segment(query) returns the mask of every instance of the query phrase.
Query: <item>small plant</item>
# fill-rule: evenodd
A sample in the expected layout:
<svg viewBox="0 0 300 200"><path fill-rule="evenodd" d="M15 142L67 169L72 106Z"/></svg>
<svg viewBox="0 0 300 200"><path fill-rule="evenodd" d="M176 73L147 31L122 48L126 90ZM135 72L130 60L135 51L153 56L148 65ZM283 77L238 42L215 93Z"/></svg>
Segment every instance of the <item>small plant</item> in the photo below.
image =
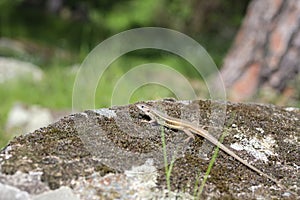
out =
<svg viewBox="0 0 300 200"><path fill-rule="evenodd" d="M200 199L200 197L203 191L203 189L209 175L215 161L219 152L219 146L216 146L214 152L214 153L208 167L203 179L199 188L198 187L200 176L200 170L197 176L196 183L195 182L194 192L193 197L194 195L195 199ZM227 133L228 128L224 128L226 129L224 130L219 141L221 143L223 143L224 139L228 132ZM233 121L233 116L235 116L235 113L232 113L230 120L230 125Z"/></svg>
<svg viewBox="0 0 300 200"><path fill-rule="evenodd" d="M166 179L167 184L167 188L170 193L171 189L171 179L170 181L171 174L174 164L176 157L176 152L178 151L175 151L175 153L171 160L170 165L168 163L165 135L164 130L162 125L161 127L161 137L163 153L165 169ZM200 176L200 170L197 176L194 188L194 192L193 195L195 199L200 199L200 197L203 191L204 187L205 184L210 173L214 163L217 157L219 150L219 146L216 146L215 150L206 172L200 186L198 186L200 181L199 182ZM220 143L224 143L222 142L227 134L228 127L227 129L226 127L222 134L220 139ZM229 124L232 123L232 122L234 114L233 112L230 119L232 119L231 120Z"/></svg>
<svg viewBox="0 0 300 200"><path fill-rule="evenodd" d="M219 146L216 146L213 154L212 159L211 159L206 172L199 188L198 187L200 176L200 170L197 176L196 183L195 182L194 192L193 197L194 195L195 199L200 199L200 195L201 195L205 184L212 168L215 161L217 157L219 150ZM227 132L225 131L224 131L220 139L220 143L222 143L225 137Z"/></svg>
<svg viewBox="0 0 300 200"><path fill-rule="evenodd" d="M168 161L166 148L166 144L164 130L162 125L161 127L161 137L162 145L164 160L165 170L167 186L168 191L171 192L171 182L170 180L172 169L173 168L176 157L176 152L178 151L175 151L175 155L172 158L170 164L170 166L168 166Z"/></svg>

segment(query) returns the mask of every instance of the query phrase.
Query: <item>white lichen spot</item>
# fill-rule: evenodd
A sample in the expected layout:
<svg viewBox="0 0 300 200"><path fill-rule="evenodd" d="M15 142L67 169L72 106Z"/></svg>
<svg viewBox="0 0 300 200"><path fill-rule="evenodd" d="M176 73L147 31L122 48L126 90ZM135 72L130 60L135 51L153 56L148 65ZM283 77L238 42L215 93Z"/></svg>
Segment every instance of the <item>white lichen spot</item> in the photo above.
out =
<svg viewBox="0 0 300 200"><path fill-rule="evenodd" d="M107 108L103 108L101 109L97 109L93 111L103 116L110 118L115 118L116 116L116 114L114 110L111 110Z"/></svg>
<svg viewBox="0 0 300 200"><path fill-rule="evenodd" d="M236 150L239 151L243 150L244 149L243 146L238 143L234 143L230 145L231 148Z"/></svg>
<svg viewBox="0 0 300 200"><path fill-rule="evenodd" d="M179 100L178 102L184 105L188 105L192 103L192 101L190 100Z"/></svg>
<svg viewBox="0 0 300 200"><path fill-rule="evenodd" d="M78 113L81 115L87 118L88 118L88 114L83 112L80 112L82 113Z"/></svg>
<svg viewBox="0 0 300 200"><path fill-rule="evenodd" d="M300 109L299 108L291 107L288 107L284 108L284 110L289 111L299 111Z"/></svg>
<svg viewBox="0 0 300 200"><path fill-rule="evenodd" d="M246 146L245 149L247 151L253 156L257 159L260 160L264 160L262 161L267 162L268 160L267 155L262 152L255 150L256 149L250 146Z"/></svg>
<svg viewBox="0 0 300 200"><path fill-rule="evenodd" d="M265 131L261 128L256 128L256 130L260 132L262 135L264 132Z"/></svg>
<svg viewBox="0 0 300 200"><path fill-rule="evenodd" d="M237 128L237 125L233 123L231 126L233 128Z"/></svg>
<svg viewBox="0 0 300 200"><path fill-rule="evenodd" d="M296 134L288 134L290 135L286 135L285 139L283 141L287 143L296 144L298 144L299 139Z"/></svg>
<svg viewBox="0 0 300 200"><path fill-rule="evenodd" d="M10 158L11 157L13 156L9 153L12 149L12 148L10 145L8 146L4 149L4 159L6 160Z"/></svg>
<svg viewBox="0 0 300 200"><path fill-rule="evenodd" d="M290 197L291 195L291 193L290 192L286 192L281 195L284 197Z"/></svg>
<svg viewBox="0 0 300 200"><path fill-rule="evenodd" d="M267 136L263 138L262 143L263 146L267 148L271 148L274 144L275 146L276 140L271 136L267 135Z"/></svg>
<svg viewBox="0 0 300 200"><path fill-rule="evenodd" d="M296 170L299 170L300 168L300 166L296 165L298 164L293 163L294 166Z"/></svg>
<svg viewBox="0 0 300 200"><path fill-rule="evenodd" d="M274 153L271 148L274 143L275 143L274 139L271 138L273 137L267 137L262 140L260 140L256 138L248 139L243 135L238 134L240 135L235 137L240 139L240 141L239 143L235 143L229 146L232 148L239 151L241 150L245 150L257 159L266 162L268 161L268 156L273 155L278 155Z"/></svg>
<svg viewBox="0 0 300 200"><path fill-rule="evenodd" d="M255 193L256 190L262 187L260 186L262 185L254 185L256 186L252 186L248 189L252 191L252 193Z"/></svg>
<svg viewBox="0 0 300 200"><path fill-rule="evenodd" d="M131 170L125 170L125 175L132 180L133 180L137 183L135 184L132 185L136 185L140 187L146 187L148 188L156 186L156 181L158 176L157 169L154 167L152 159L148 159L143 165L139 166L133 166Z"/></svg>

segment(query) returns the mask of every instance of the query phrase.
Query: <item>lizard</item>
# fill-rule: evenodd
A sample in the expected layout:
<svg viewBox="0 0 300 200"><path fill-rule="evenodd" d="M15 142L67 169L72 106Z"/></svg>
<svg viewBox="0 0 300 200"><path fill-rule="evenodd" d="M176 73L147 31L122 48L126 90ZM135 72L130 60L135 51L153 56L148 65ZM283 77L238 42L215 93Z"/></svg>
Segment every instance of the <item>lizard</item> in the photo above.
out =
<svg viewBox="0 0 300 200"><path fill-rule="evenodd" d="M195 139L194 133L201 136L206 139L214 145L217 146L226 153L234 158L244 165L251 169L260 175L265 177L269 179L275 183L280 187L286 189L279 181L272 177L266 174L249 163L245 160L238 156L238 155L221 143L207 131L199 126L184 120L183 120L169 116L164 113L157 110L143 103L138 103L140 104L136 104L137 108L150 118L150 122L149 120L148 123L152 123L156 122L157 123L168 128L179 130L184 132L188 135L188 139Z"/></svg>

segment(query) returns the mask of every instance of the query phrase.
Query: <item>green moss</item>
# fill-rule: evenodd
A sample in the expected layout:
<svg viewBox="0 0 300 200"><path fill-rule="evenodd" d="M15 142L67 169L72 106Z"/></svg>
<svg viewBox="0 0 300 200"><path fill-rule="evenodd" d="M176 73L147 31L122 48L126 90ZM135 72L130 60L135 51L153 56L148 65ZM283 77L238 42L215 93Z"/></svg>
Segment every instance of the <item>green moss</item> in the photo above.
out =
<svg viewBox="0 0 300 200"><path fill-rule="evenodd" d="M100 161L101 155L92 154L87 148L79 134L85 134L89 134L91 141L97 143L101 138L97 133L100 129L105 131L110 143L119 148L133 153L140 154L156 151L161 151L161 127L141 122L144 117L134 105L115 108L117 118L111 119L91 111L86 112L87 118L79 114L65 118L50 126L36 131L30 134L18 137L10 142L11 150L9 151L10 157L2 161L1 172L7 174L13 174L18 170L25 172L43 170L42 181L47 183L52 190L62 185L70 186L72 181L80 177L87 177L95 171L103 176L108 173L120 172ZM287 111L280 107L249 104L235 104L227 103L225 126L228 130L224 142L226 146L239 141L233 136L241 134L245 135L245 139L256 138L273 137L276 142L270 150L274 152L274 156L270 156L267 163L258 160L244 151L234 151L241 157L275 178L280 179L285 186L293 185L295 180L296 172L287 170L281 163L298 163L298 142L295 138L299 137L299 125L296 118L300 116L298 111ZM220 151L208 178L201 197L206 198L213 191L222 193L222 197L234 199L241 193L249 194L249 189L254 185L262 185L258 192L264 196L274 196L279 197L283 191L269 188L275 184L259 175L225 153ZM202 146L204 141L203 137L197 137L194 141L185 144L178 152L178 156L174 164L170 178L171 191L183 191L193 194L195 184L198 174L203 177L210 160L203 160L199 155L203 150ZM175 117L181 117L181 108L198 104L201 115L198 119L200 125L210 125L209 122L211 101L194 101L191 105L186 105L172 101L161 101L148 103L165 109L168 114ZM133 123L141 127L148 127L138 134L151 134L148 138L126 133L126 127L120 128L119 123L129 120L122 114L128 111ZM172 129L164 128L166 144L171 143L178 136L185 138L184 133ZM157 188L166 188L165 168L162 164L158 169ZM91 126L91 133L87 130L81 133L75 131L81 127ZM80 125L73 120L81 118L88 120ZM256 131L259 127L263 128L264 132ZM213 154L209 151L208 158ZM235 113L233 118L230 113ZM178 145L183 144L178 141Z"/></svg>

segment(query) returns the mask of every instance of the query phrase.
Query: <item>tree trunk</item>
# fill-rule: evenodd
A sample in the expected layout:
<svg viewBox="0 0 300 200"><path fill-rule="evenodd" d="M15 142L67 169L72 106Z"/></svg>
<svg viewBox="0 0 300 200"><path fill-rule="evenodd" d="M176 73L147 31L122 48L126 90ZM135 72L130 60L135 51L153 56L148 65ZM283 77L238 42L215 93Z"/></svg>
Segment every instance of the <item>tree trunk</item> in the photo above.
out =
<svg viewBox="0 0 300 200"><path fill-rule="evenodd" d="M229 99L237 101L253 99L254 95L261 94L266 95L265 91L271 91L272 94L276 93L295 96L299 95L299 90L300 52L300 0L253 0L248 7L247 13L242 26L239 31L232 47L224 61L224 64L221 71L225 84L229 92Z"/></svg>

